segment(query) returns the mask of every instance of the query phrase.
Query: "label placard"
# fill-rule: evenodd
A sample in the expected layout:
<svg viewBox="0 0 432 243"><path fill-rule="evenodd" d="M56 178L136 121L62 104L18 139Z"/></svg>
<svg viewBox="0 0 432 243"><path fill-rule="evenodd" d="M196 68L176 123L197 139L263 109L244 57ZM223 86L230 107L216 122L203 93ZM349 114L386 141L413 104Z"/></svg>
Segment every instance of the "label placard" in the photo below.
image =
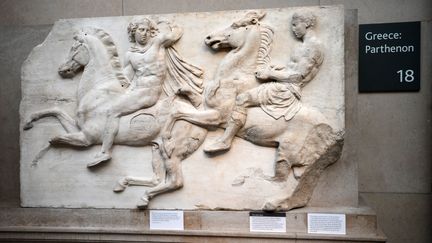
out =
<svg viewBox="0 0 432 243"><path fill-rule="evenodd" d="M284 213L274 213L254 212L250 212L250 232L286 232L286 214Z"/></svg>
<svg viewBox="0 0 432 243"><path fill-rule="evenodd" d="M420 37L421 26L420 22L407 22L404 23L368 24L360 25L359 30L359 92L365 92L407 91L420 91Z"/></svg>
<svg viewBox="0 0 432 243"><path fill-rule="evenodd" d="M308 233L327 234L346 234L346 214L337 214L315 213L308 213Z"/></svg>
<svg viewBox="0 0 432 243"><path fill-rule="evenodd" d="M158 210L150 210L150 230L184 230L184 215L183 211L178 211Z"/></svg>

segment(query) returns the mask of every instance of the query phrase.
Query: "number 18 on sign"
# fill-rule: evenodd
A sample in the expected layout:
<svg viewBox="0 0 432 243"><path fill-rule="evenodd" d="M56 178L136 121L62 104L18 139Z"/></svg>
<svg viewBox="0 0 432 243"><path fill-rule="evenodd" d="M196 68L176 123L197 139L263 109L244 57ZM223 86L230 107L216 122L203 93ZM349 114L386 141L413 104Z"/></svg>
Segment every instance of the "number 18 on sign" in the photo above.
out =
<svg viewBox="0 0 432 243"><path fill-rule="evenodd" d="M373 24L360 25L359 38L359 92L365 92L405 91L416 91L420 90L420 22L409 22L405 23Z"/></svg>

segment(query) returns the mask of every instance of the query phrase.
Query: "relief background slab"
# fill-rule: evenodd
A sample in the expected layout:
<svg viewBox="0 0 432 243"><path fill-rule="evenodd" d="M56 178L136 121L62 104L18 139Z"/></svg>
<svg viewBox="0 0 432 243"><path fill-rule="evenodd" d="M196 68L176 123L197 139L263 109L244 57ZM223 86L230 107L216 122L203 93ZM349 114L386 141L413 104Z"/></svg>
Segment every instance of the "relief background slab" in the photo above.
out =
<svg viewBox="0 0 432 243"><path fill-rule="evenodd" d="M127 175L152 176L150 147L131 147L115 145L113 152L113 159L105 165L92 169L86 168L86 164L99 149L97 145L89 149L79 150L68 148L53 148L35 165L31 162L52 136L64 133L63 128L53 119L49 118L37 122L32 130L21 132L21 195L22 205L27 207L118 208L135 208L137 199L144 193L146 187L131 187L119 194L112 192L113 187L119 178ZM274 195L287 193L292 189L289 185L285 188L263 180L247 180L243 186L231 186L232 181L239 175L252 167L261 168L265 174L272 174L276 149L260 147L243 140L236 138L230 151L225 154L213 157L209 157L203 153L202 146L182 163L184 179L184 187L177 191L159 196L152 200L149 208L180 209L260 209L265 199ZM113 37L121 57L130 46L127 37L126 29L133 16L62 20L58 21L44 43L33 50L22 69L22 85L21 122L29 114L40 109L58 106L73 115L76 105L76 92L80 74L70 80L61 78L57 73L58 66L64 61L73 42L72 37L75 31L88 26L104 29ZM324 47L325 59L318 74L303 90L303 104L318 108L338 131L345 130L344 79L344 13L341 7L308 8L316 14L318 22L316 32ZM182 27L184 31L183 36L174 46L185 59L205 70L204 83L213 77L216 67L227 52L213 52L204 43L205 36L212 32L226 27L248 11L243 10L205 13L192 13L149 16L155 19L167 19ZM338 161L324 172L309 204L324 206L345 205L350 207L357 202L350 197L351 183L356 187L356 178L352 178L349 161ZM265 9L267 14L261 21L266 24L272 26L275 32L271 55L273 63L286 63L296 42L290 29L291 18L294 12L303 8ZM210 142L220 135L222 130L210 132L203 145ZM295 180L291 175L288 180Z"/></svg>

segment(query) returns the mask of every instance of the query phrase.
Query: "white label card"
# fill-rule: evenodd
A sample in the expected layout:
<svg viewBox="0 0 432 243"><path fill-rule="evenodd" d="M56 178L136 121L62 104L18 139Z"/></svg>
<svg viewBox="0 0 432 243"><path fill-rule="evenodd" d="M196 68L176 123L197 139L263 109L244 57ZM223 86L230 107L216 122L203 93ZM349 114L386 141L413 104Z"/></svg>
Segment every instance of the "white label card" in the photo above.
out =
<svg viewBox="0 0 432 243"><path fill-rule="evenodd" d="M286 214L284 213L257 213L251 212L250 215L250 232L286 232Z"/></svg>
<svg viewBox="0 0 432 243"><path fill-rule="evenodd" d="M183 211L178 211L158 210L150 210L150 230L184 230L184 215Z"/></svg>
<svg viewBox="0 0 432 243"><path fill-rule="evenodd" d="M336 214L314 213L308 213L308 233L325 234L346 234L346 214Z"/></svg>

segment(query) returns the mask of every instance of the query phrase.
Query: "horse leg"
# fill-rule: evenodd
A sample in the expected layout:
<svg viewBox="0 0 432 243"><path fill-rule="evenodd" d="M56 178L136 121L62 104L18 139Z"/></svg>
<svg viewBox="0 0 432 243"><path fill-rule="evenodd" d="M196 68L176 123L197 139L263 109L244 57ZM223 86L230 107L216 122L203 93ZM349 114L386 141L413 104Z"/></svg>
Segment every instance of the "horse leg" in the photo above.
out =
<svg viewBox="0 0 432 243"><path fill-rule="evenodd" d="M326 124L319 124L312 128L308 134L302 147L295 157L295 161L292 161L292 166L295 172L297 167L301 168L294 174L297 174L297 184L293 192L289 196L274 198L266 202L263 207L264 210L273 210L280 209L287 210L305 206L309 201L312 196L313 191L324 169L338 160L340 156L343 145L343 139L341 135L334 133L331 127Z"/></svg>
<svg viewBox="0 0 432 243"><path fill-rule="evenodd" d="M165 183L161 183L155 187L147 191L140 199L137 205L138 208L143 209L147 207L150 199L160 194L171 191L179 189L183 186L183 177L181 165L181 160L177 156L173 156L173 158L167 159L165 160L166 174L166 178Z"/></svg>
<svg viewBox="0 0 432 243"><path fill-rule="evenodd" d="M56 107L53 108L47 109L36 112L30 115L30 116L26 121L23 127L24 130L28 130L32 128L34 122L42 118L49 117L55 117L66 131L66 132L71 133L71 132L75 133L81 131L77 125L76 121L65 112ZM48 144L38 152L38 153L32 161L32 166L37 166L39 160L47 153L50 148L50 144Z"/></svg>
<svg viewBox="0 0 432 243"><path fill-rule="evenodd" d="M263 170L259 168L248 168L248 171L235 178L232 183L233 186L240 186L245 183L246 179L253 178L257 178L273 182L281 182L286 181L291 170L291 165L287 157L284 152L289 151L289 143L281 142L278 147L277 154L275 160L274 171L274 175L270 175L264 174Z"/></svg>
<svg viewBox="0 0 432 243"><path fill-rule="evenodd" d="M53 137L54 138L51 138L49 142L53 145L69 145L79 147L87 147L91 145L92 144L87 137L83 132L77 132L73 133L70 133Z"/></svg>
<svg viewBox="0 0 432 243"><path fill-rule="evenodd" d="M185 123L180 127L176 127L174 132L176 133L175 140L177 145L174 150L172 156L169 156L164 149L161 149L162 161L163 159L166 174L165 181L155 187L148 190L141 198L138 204L137 203L138 208L146 208L150 199L160 194L179 189L183 186L183 176L181 162L198 149L204 140L207 134L207 130L191 125L193 124Z"/></svg>
<svg viewBox="0 0 432 243"><path fill-rule="evenodd" d="M69 133L74 132L79 132L80 130L75 120L71 117L65 112L56 107L44 110L39 111L32 114L26 121L23 128L25 130L31 129L33 126L33 122L34 122L42 118L49 117L53 117L57 118L60 123L65 130Z"/></svg>
<svg viewBox="0 0 432 243"><path fill-rule="evenodd" d="M288 176L293 169L292 164L288 158L287 153L288 151L292 151L290 144L291 143L287 141L283 141L278 146L276 159L274 167L276 173L272 176L267 176L266 180L278 182L280 183L288 180ZM262 207L263 211L274 211L279 209L279 205L283 204L288 198L284 195L280 196L275 196L266 201Z"/></svg>
<svg viewBox="0 0 432 243"><path fill-rule="evenodd" d="M213 109L207 110L202 111L197 109L191 105L184 102L175 101L173 104L174 109L173 109L161 131L163 132L161 136L164 143L163 144L164 149L169 158L170 157L175 147L175 143L171 139L171 135L176 121L183 120L188 122L202 127L209 126L217 126L222 122L221 117L219 111Z"/></svg>
<svg viewBox="0 0 432 243"><path fill-rule="evenodd" d="M165 170L159 146L157 143L154 143L152 147L152 166L154 174L152 179L144 178L140 177L128 176L120 179L115 186L113 190L115 192L121 192L125 190L127 186L134 186L132 185L140 186L144 186L153 187L164 181L165 177Z"/></svg>
<svg viewBox="0 0 432 243"><path fill-rule="evenodd" d="M174 110L173 108L162 130L163 134L163 138L169 139L170 137L176 121L180 120L184 120L193 124L200 126L216 126L220 124L221 120L220 113L216 110L212 109L208 110L198 110L193 106L184 102L178 101L174 101L173 104Z"/></svg>

